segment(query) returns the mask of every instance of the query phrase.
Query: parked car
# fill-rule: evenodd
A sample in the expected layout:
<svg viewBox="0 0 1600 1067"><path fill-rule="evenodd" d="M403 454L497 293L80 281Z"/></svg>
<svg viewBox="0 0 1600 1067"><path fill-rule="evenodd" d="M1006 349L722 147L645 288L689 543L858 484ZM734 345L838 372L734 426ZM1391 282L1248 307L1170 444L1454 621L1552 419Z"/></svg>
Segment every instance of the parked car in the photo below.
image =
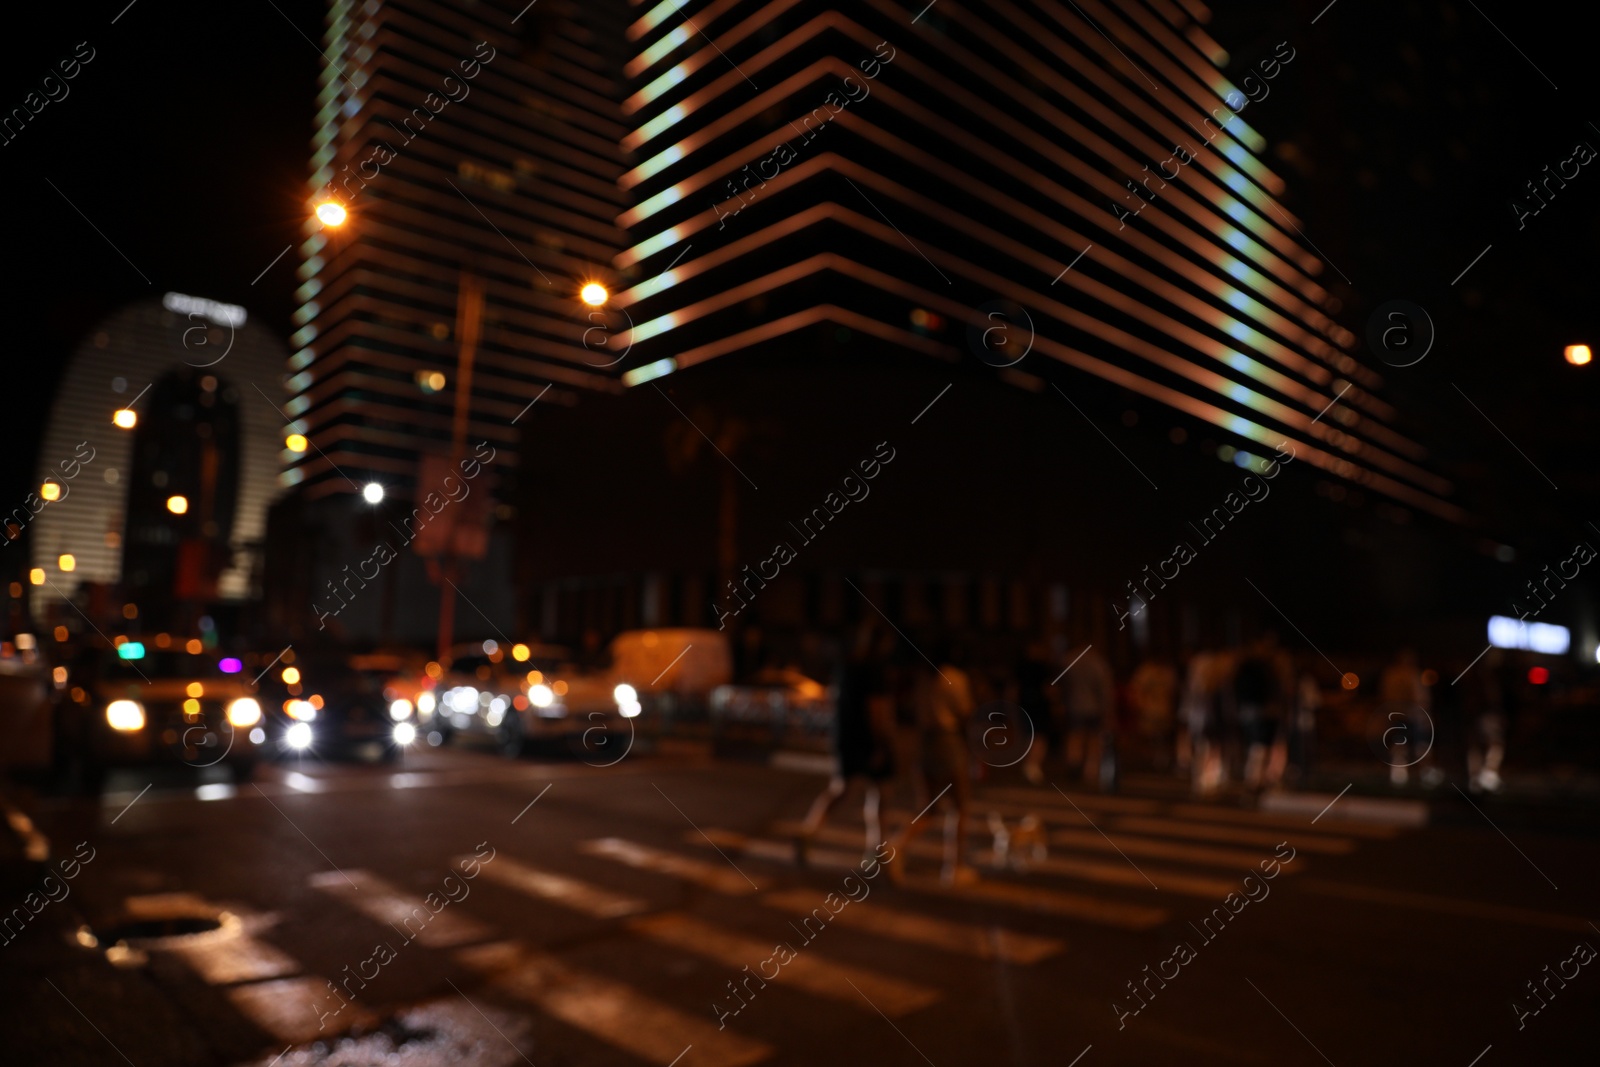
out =
<svg viewBox="0 0 1600 1067"><path fill-rule="evenodd" d="M368 752L387 762L397 759L402 751L418 739L413 702L387 696L390 663L366 657L355 656L336 646L304 646L295 649L263 674L260 683L266 710L267 751L280 755L353 756Z"/></svg>
<svg viewBox="0 0 1600 1067"><path fill-rule="evenodd" d="M730 753L783 750L826 752L830 750L830 728L836 705L836 690L808 677L796 669L760 670L748 683L719 685L712 691L710 701L712 743L714 751Z"/></svg>
<svg viewBox="0 0 1600 1067"><path fill-rule="evenodd" d="M250 779L266 742L263 710L242 658L206 652L199 640L168 639L167 649L136 638L119 638L113 648L100 644L81 649L65 667L66 700L58 711L63 743L69 745L87 786L98 789L109 768L161 763L183 763L196 768L224 765L237 782Z"/></svg>

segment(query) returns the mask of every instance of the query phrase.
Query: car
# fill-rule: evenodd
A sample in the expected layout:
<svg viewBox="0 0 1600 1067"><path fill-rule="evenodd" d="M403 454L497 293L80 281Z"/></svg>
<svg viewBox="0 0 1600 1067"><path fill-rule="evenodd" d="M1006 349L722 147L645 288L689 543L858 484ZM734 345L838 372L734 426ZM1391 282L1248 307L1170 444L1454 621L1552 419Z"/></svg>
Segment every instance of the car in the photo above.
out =
<svg viewBox="0 0 1600 1067"><path fill-rule="evenodd" d="M383 657L354 655L338 646L304 646L287 652L262 675L261 687L267 711L265 727L268 752L278 756L354 756L369 752L391 762L419 738L414 702L407 698L394 696L389 681L396 663Z"/></svg>
<svg viewBox="0 0 1600 1067"><path fill-rule="evenodd" d="M763 669L744 684L726 684L715 687L709 696L713 750L729 754L753 751L767 752L777 749L814 752L830 751L830 728L836 704L836 691L792 668Z"/></svg>
<svg viewBox="0 0 1600 1067"><path fill-rule="evenodd" d="M177 762L198 768L222 765L239 783L250 779L264 748L264 713L255 687L240 656L218 655L197 639L166 638L164 645L123 635L111 645L84 646L65 669L65 699L58 710L63 739L82 768L84 784L98 790L110 768Z"/></svg>

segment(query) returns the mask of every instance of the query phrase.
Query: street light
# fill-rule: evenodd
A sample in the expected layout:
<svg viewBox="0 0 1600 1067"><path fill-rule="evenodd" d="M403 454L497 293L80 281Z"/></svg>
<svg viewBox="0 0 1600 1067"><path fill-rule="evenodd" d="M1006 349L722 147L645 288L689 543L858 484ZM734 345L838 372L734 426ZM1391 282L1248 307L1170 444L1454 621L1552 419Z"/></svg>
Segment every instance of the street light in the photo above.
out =
<svg viewBox="0 0 1600 1067"><path fill-rule="evenodd" d="M596 282L589 282L583 286L580 292L580 297L584 303L592 307L598 307L604 305L609 297L607 289L602 285Z"/></svg>
<svg viewBox="0 0 1600 1067"><path fill-rule="evenodd" d="M189 504L187 497L180 495L173 495L168 498L166 502L167 510L171 513L177 515L181 515L187 512Z"/></svg>
<svg viewBox="0 0 1600 1067"><path fill-rule="evenodd" d="M345 207L337 201L329 200L318 203L315 208L315 213L318 219L327 227L336 228L341 226L347 221L348 213Z"/></svg>
<svg viewBox="0 0 1600 1067"><path fill-rule="evenodd" d="M288 450L298 453L304 453L308 446L308 439L303 435L297 433L288 435L285 443Z"/></svg>
<svg viewBox="0 0 1600 1067"><path fill-rule="evenodd" d="M1563 352L1566 360L1569 364L1580 366L1590 363L1593 357L1590 346L1582 344L1568 345Z"/></svg>
<svg viewBox="0 0 1600 1067"><path fill-rule="evenodd" d="M362 490L363 499L370 504L376 505L382 501L384 497L384 490L383 486L375 482L371 482L366 484Z"/></svg>
<svg viewBox="0 0 1600 1067"><path fill-rule="evenodd" d="M135 427L137 423L137 415L133 410L125 408L116 411L113 417L113 421L116 426L123 429L131 429Z"/></svg>
<svg viewBox="0 0 1600 1067"><path fill-rule="evenodd" d="M68 553L62 553L58 559L58 566L61 571L69 573L74 571L76 566L75 555Z"/></svg>

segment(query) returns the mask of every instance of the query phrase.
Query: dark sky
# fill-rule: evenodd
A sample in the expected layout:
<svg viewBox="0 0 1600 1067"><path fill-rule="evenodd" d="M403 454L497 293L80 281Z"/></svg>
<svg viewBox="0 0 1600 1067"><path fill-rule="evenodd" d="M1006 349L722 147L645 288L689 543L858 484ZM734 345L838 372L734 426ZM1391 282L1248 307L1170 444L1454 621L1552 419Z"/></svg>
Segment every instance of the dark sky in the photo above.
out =
<svg viewBox="0 0 1600 1067"><path fill-rule="evenodd" d="M1529 538L1576 527L1597 487L1586 426L1600 365L1577 371L1560 362L1560 346L1572 339L1600 343L1594 296L1600 217L1600 162L1585 169L1519 232L1511 204L1522 183L1571 155L1579 139L1600 148L1588 27L1571 23L1565 9L1427 0L1299 0L1219 0L1210 30L1231 52L1235 77L1286 39L1298 54L1273 83L1273 94L1243 112L1271 141L1272 164L1291 184L1285 201L1304 219L1305 235L1337 266L1323 277L1347 303L1340 321L1360 335L1374 306L1399 297L1426 307L1439 333L1433 353L1416 367L1387 372L1407 432L1434 447L1436 464L1462 483L1463 502L1495 516L1521 516ZM7 337L9 462L0 485L8 500L27 490L43 414L67 354L94 321L128 299L175 289L238 303L287 336L294 288L292 251L252 287L251 281L299 234L317 73L322 0L138 0L26 6L8 12L0 65L0 107L12 108L87 41L95 56L13 142L0 146L6 192ZM1491 244L1461 283L1450 281Z"/></svg>

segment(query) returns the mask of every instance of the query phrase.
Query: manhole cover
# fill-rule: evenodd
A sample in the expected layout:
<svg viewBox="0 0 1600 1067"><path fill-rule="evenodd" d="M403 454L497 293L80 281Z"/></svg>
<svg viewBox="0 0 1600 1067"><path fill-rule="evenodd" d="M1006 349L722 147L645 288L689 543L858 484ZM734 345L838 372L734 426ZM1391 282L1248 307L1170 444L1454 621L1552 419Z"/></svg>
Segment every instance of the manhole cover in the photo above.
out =
<svg viewBox="0 0 1600 1067"><path fill-rule="evenodd" d="M135 946L208 933L222 929L223 923L220 918L192 916L175 916L160 918L147 918L128 921L94 931L95 938L106 945L125 942Z"/></svg>

